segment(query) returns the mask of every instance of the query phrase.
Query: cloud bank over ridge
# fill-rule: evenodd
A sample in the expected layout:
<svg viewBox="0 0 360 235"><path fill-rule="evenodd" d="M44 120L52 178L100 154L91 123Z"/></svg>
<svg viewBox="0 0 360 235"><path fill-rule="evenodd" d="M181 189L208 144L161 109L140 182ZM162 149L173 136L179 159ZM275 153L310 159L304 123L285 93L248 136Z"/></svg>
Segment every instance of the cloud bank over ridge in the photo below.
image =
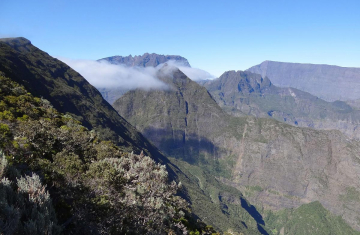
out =
<svg viewBox="0 0 360 235"><path fill-rule="evenodd" d="M166 89L167 85L155 77L159 68L163 67L163 63L155 67L130 67L122 65L118 65L112 64L106 61L97 61L91 60L71 59L59 57L57 58L67 64L81 74L89 83L98 88L119 88L132 90L138 88L147 90L150 89ZM196 81L199 80L212 79L215 77L203 70L195 68L188 67L176 61L168 61L166 64L177 67L192 80Z"/></svg>
<svg viewBox="0 0 360 235"><path fill-rule="evenodd" d="M192 80L195 81L213 79L215 78L215 76L201 69L189 67L178 61L174 61L173 60L166 62L170 65L172 65L179 68L184 74Z"/></svg>

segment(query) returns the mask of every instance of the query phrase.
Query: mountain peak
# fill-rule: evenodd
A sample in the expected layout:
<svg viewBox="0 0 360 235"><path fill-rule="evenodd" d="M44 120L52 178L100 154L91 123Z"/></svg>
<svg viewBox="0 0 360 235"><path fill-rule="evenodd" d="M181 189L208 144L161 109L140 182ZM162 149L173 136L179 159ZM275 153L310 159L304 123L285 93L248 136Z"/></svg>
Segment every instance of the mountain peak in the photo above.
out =
<svg viewBox="0 0 360 235"><path fill-rule="evenodd" d="M189 83L190 81L190 79L180 70L175 66L167 64L166 62L158 71L157 73L157 77L162 81L167 84L171 86L175 85L177 87L181 87L185 84L183 83Z"/></svg>
<svg viewBox="0 0 360 235"><path fill-rule="evenodd" d="M0 42L2 42L6 44L16 50L20 52L29 52L32 47L31 41L23 37L15 37L13 38L0 38Z"/></svg>
<svg viewBox="0 0 360 235"><path fill-rule="evenodd" d="M13 37L9 38L0 38L0 42L4 42L8 44L13 44L24 45L31 44L31 41L23 37Z"/></svg>
<svg viewBox="0 0 360 235"><path fill-rule="evenodd" d="M248 71L244 71L238 70L239 71L231 70L226 72L225 72L217 79L216 79L209 83L213 85L208 86L208 89L212 90L210 89L217 87L218 90L219 86L223 87L226 87L231 90L235 89L243 92L246 91L250 92L250 93L256 90L260 90L268 88L272 85L270 80L266 77L262 77L261 75L253 73Z"/></svg>

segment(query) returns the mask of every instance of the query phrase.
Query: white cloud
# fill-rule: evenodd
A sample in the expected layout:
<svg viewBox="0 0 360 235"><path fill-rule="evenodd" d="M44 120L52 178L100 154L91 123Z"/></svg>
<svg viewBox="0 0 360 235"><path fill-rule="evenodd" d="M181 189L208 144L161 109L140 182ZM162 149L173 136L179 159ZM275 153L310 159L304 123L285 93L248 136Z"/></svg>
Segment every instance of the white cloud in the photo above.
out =
<svg viewBox="0 0 360 235"><path fill-rule="evenodd" d="M156 78L156 72L164 66L162 64L156 67L129 67L122 65L115 65L105 61L84 60L63 58L62 56L57 58L67 64L81 74L89 83L98 88L119 88L132 90L137 88L144 89L167 89L168 87L165 83ZM191 79L195 81L199 80L212 79L214 78L214 76L203 70L186 66L180 62L174 61L168 61L169 68L174 66L178 68Z"/></svg>
<svg viewBox="0 0 360 235"><path fill-rule="evenodd" d="M134 89L138 88L145 89L163 89L168 88L166 84L156 78L157 69L152 67L140 68L142 67L128 67L120 65L115 65L105 61L82 60L78 60L65 58L57 58L67 64L81 74L90 83L94 86L98 88L113 88Z"/></svg>
<svg viewBox="0 0 360 235"><path fill-rule="evenodd" d="M210 79L210 80L215 78L215 76L201 69L188 67L186 66L182 63L178 61L174 61L173 60L166 62L170 65L176 66L177 67L188 77L192 80L194 81L205 80Z"/></svg>

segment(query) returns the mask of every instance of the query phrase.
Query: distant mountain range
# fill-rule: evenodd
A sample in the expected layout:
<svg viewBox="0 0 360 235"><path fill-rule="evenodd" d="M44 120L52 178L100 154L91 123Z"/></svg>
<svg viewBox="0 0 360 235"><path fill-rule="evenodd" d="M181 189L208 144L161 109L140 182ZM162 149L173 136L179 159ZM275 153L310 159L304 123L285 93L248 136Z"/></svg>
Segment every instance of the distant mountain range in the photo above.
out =
<svg viewBox="0 0 360 235"><path fill-rule="evenodd" d="M176 61L186 66L190 67L188 60L183 57L176 55L162 55L153 53L149 54L150 53L146 53L142 55L133 56L131 55L123 57L124 56L112 56L97 60L100 61L105 61L109 62L113 64L119 64L131 67L137 66L142 67L149 67L147 66L155 67L160 64L167 62L171 60Z"/></svg>
<svg viewBox="0 0 360 235"><path fill-rule="evenodd" d="M238 116L251 115L257 117L266 117L275 119L295 126L308 127L327 130L336 129L341 131L352 138L360 138L360 112L353 101L351 106L342 101L327 102L309 93L293 88L284 88L273 85L271 81L266 77L247 71L228 71L215 80L209 81L203 84L212 95L217 102L224 110L233 115Z"/></svg>
<svg viewBox="0 0 360 235"><path fill-rule="evenodd" d="M360 98L360 68L349 68L329 65L311 64L290 63L270 61L264 61L264 62L248 69L248 71L259 74L264 78L267 77L271 80L274 85L282 87L292 87L309 93L327 101L343 100L342 101L358 99Z"/></svg>

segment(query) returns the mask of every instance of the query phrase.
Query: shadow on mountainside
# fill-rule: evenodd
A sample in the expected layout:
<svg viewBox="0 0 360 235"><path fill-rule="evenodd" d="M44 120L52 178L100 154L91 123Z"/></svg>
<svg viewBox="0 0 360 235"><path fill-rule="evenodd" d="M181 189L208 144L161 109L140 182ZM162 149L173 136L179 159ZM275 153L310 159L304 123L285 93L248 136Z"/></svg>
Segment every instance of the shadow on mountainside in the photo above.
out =
<svg viewBox="0 0 360 235"><path fill-rule="evenodd" d="M241 206L250 214L257 223L257 227L260 233L264 235L269 235L262 226L265 226L265 223L262 217L262 216L253 205L249 204L244 198L240 198L241 202Z"/></svg>
<svg viewBox="0 0 360 235"><path fill-rule="evenodd" d="M156 146L163 152L167 155L187 162L191 164L196 164L205 163L209 159L216 159L219 155L220 149L212 143L212 141L205 137L194 134L187 134L186 131L180 130L172 130L168 128L155 128L151 127L143 130L143 135L147 138Z"/></svg>

